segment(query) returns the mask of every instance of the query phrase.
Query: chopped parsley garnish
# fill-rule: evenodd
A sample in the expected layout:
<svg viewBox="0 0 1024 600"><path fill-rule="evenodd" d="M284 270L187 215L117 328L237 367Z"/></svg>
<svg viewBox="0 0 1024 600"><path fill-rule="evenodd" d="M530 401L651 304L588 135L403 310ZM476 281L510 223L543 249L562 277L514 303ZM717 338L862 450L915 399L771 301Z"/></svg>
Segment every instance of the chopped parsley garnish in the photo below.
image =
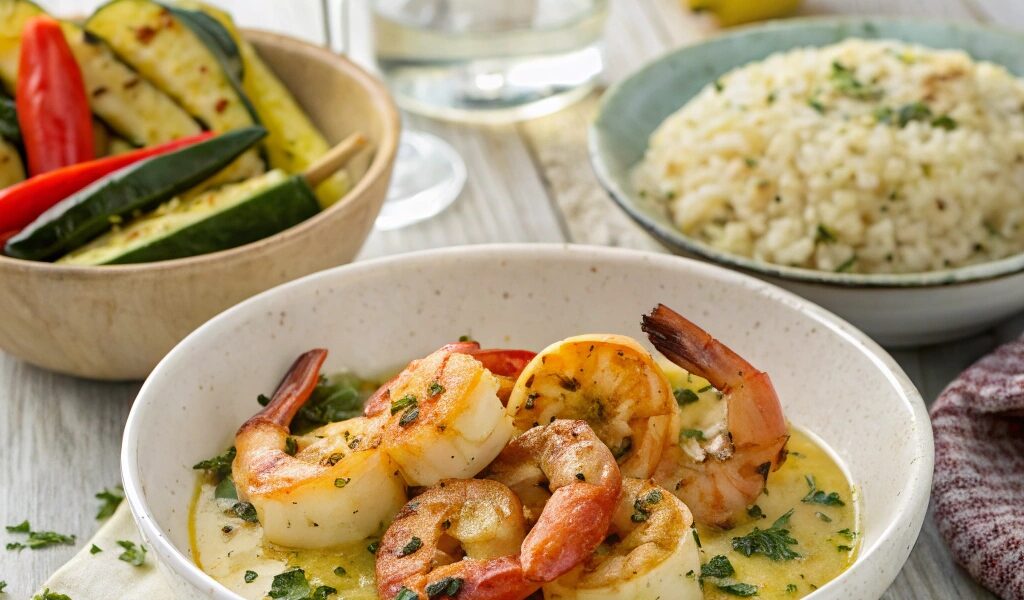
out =
<svg viewBox="0 0 1024 600"><path fill-rule="evenodd" d="M928 106L920 102L913 102L901 106L896 112L896 120L898 125L902 128L914 121L931 120L932 116L932 111Z"/></svg>
<svg viewBox="0 0 1024 600"><path fill-rule="evenodd" d="M835 272L846 272L850 270L857 261L857 255L853 254L851 257L839 265L835 270Z"/></svg>
<svg viewBox="0 0 1024 600"><path fill-rule="evenodd" d="M205 470L217 479L221 479L231 474L232 463L236 455L236 450L233 445L228 450L221 454L212 458L204 460L194 465L192 469L201 470Z"/></svg>
<svg viewBox="0 0 1024 600"><path fill-rule="evenodd" d="M756 167L758 165L758 161L754 158L750 157L745 157L744 159L744 163L745 163L747 167L752 168Z"/></svg>
<svg viewBox="0 0 1024 600"><path fill-rule="evenodd" d="M580 481L585 481L585 476L582 472L575 474L576 479Z"/></svg>
<svg viewBox="0 0 1024 600"><path fill-rule="evenodd" d="M261 393L257 397L257 402L262 406L266 406L270 403L271 399L267 396Z"/></svg>
<svg viewBox="0 0 1024 600"><path fill-rule="evenodd" d="M29 521L26 520L21 523L16 525L6 527L7 532L14 533L27 534L28 536L25 542L11 542L6 545L7 550L20 550L27 548L34 550L56 545L74 545L77 537L73 535L66 535L51 531L36 531L32 530Z"/></svg>
<svg viewBox="0 0 1024 600"><path fill-rule="evenodd" d="M705 436L703 430L693 429L683 429L680 434L680 441L683 441L685 439L695 439L699 441L705 440Z"/></svg>
<svg viewBox="0 0 1024 600"><path fill-rule="evenodd" d="M50 588L45 588L43 592L32 597L32 600L72 600L68 595L62 594L50 591Z"/></svg>
<svg viewBox="0 0 1024 600"><path fill-rule="evenodd" d="M845 506L845 504L840 498L839 494L836 492L827 493L817 489L814 477L809 475L805 475L805 479L809 487L809 491L800 502L809 503L831 506Z"/></svg>
<svg viewBox="0 0 1024 600"><path fill-rule="evenodd" d="M251 570L247 570L244 575L244 579L245 583L250 583L254 581L258 576L256 572Z"/></svg>
<svg viewBox="0 0 1024 600"><path fill-rule="evenodd" d="M754 585L743 583L732 583L728 584L716 584L716 587L724 592L731 595L743 597L756 596L758 588Z"/></svg>
<svg viewBox="0 0 1024 600"><path fill-rule="evenodd" d="M332 453L327 459L326 463L330 466L334 466L344 458L344 455L340 453Z"/></svg>
<svg viewBox="0 0 1024 600"><path fill-rule="evenodd" d="M0 580L0 593L4 593L4 590L7 586L8 585L6 581Z"/></svg>
<svg viewBox="0 0 1024 600"><path fill-rule="evenodd" d="M322 585L316 588L311 596L311 600L325 600L329 596L337 593L337 589L330 586Z"/></svg>
<svg viewBox="0 0 1024 600"><path fill-rule="evenodd" d="M459 336L458 341L461 342L471 342L475 341L471 336L467 334L464 334Z"/></svg>
<svg viewBox="0 0 1024 600"><path fill-rule="evenodd" d="M844 529L837 531L838 534L843 536L852 541L856 536L856 532L852 531L848 528L844 528Z"/></svg>
<svg viewBox="0 0 1024 600"><path fill-rule="evenodd" d="M712 578L724 578L732 576L735 572L734 568L726 556L722 555L715 555L708 562L701 566L700 575L703 578L709 577Z"/></svg>
<svg viewBox="0 0 1024 600"><path fill-rule="evenodd" d="M335 487L342 488L346 486L350 482L351 478L345 477L336 478L334 482Z"/></svg>
<svg viewBox="0 0 1024 600"><path fill-rule="evenodd" d="M419 416L419 407L414 405L408 409L404 412L399 420L399 426L405 427L413 423Z"/></svg>
<svg viewBox="0 0 1024 600"><path fill-rule="evenodd" d="M786 587L786 592L789 593L793 593L797 591L798 591L798 587L794 584L793 583L789 583Z"/></svg>
<svg viewBox="0 0 1024 600"><path fill-rule="evenodd" d="M220 499L232 499L237 500L238 498L237 490L231 476L229 475L219 482L215 488L214 493L215 498Z"/></svg>
<svg viewBox="0 0 1024 600"><path fill-rule="evenodd" d="M370 553L375 555L377 553L380 543L379 541L374 541L369 544L368 543L367 549Z"/></svg>
<svg viewBox="0 0 1024 600"><path fill-rule="evenodd" d="M406 587L402 587L396 595L394 600L419 600L418 594Z"/></svg>
<svg viewBox="0 0 1024 600"><path fill-rule="evenodd" d="M699 401L699 396L693 391L687 388L675 389L673 393L678 405L683 406Z"/></svg>
<svg viewBox="0 0 1024 600"><path fill-rule="evenodd" d="M321 377L308 400L299 411L290 429L301 432L326 424L361 416L364 402L374 390L375 386L350 374L339 374L329 378Z"/></svg>
<svg viewBox="0 0 1024 600"><path fill-rule="evenodd" d="M418 401L416 397L410 393L398 399L392 401L390 409L391 414L394 415L410 407L414 407L418 405Z"/></svg>
<svg viewBox="0 0 1024 600"><path fill-rule="evenodd" d="M815 239L817 242L832 243L837 242L837 238L834 232L830 228L820 223L817 227Z"/></svg>
<svg viewBox="0 0 1024 600"><path fill-rule="evenodd" d="M749 533L741 537L732 537L732 545L733 549L748 557L754 554L762 554L773 561L787 561L801 556L789 547L798 543L791 535L787 527L789 520L793 513L793 508L775 521L768 529L762 530L756 527Z"/></svg>
<svg viewBox="0 0 1024 600"><path fill-rule="evenodd" d="M655 488L642 497L638 497L633 504L634 511L631 517L631 521L635 523L639 523L647 521L651 512L650 507L660 502L663 498L662 493Z"/></svg>
<svg viewBox="0 0 1024 600"><path fill-rule="evenodd" d="M827 515L819 511L817 511L816 513L815 511L815 516L820 520L827 523L832 521L832 519Z"/></svg>
<svg viewBox="0 0 1024 600"><path fill-rule="evenodd" d="M118 540L116 543L124 550L117 558L134 566L139 567L144 564L147 550L142 544L137 545L131 541L123 540Z"/></svg>
<svg viewBox="0 0 1024 600"><path fill-rule="evenodd" d="M103 550L95 544L92 544L90 550L90 554L94 555L102 552Z"/></svg>
<svg viewBox="0 0 1024 600"><path fill-rule="evenodd" d="M695 527L692 531L693 537L698 548L702 548L700 537Z"/></svg>
<svg viewBox="0 0 1024 600"><path fill-rule="evenodd" d="M747 514L752 518L762 519L767 517L766 516L758 505L755 504L747 508Z"/></svg>
<svg viewBox="0 0 1024 600"><path fill-rule="evenodd" d="M306 578L304 570L300 568L296 568L275 576L272 582L271 588L268 595L271 598L279 600L308 600L312 591Z"/></svg>
<svg viewBox="0 0 1024 600"><path fill-rule="evenodd" d="M425 589L428 599L433 599L443 595L453 599L461 589L464 583L464 578L446 577L427 585Z"/></svg>
<svg viewBox="0 0 1024 600"><path fill-rule="evenodd" d="M717 92L719 92L723 91L724 87L724 86L719 79L717 79L713 82L713 86Z"/></svg>
<svg viewBox="0 0 1024 600"><path fill-rule="evenodd" d="M859 100L878 100L883 94L882 90L878 88L866 85L855 77L853 71L838 61L832 63L831 81L835 85L836 91L843 95Z"/></svg>
<svg viewBox="0 0 1024 600"><path fill-rule="evenodd" d="M837 547L837 551L842 552L847 552L852 551L852 547L851 547L847 545L838 545Z"/></svg>
<svg viewBox="0 0 1024 600"><path fill-rule="evenodd" d="M6 531L10 533L29 533L31 529L31 526L28 520L26 520L21 523L16 525L10 526L6 526Z"/></svg>
<svg viewBox="0 0 1024 600"><path fill-rule="evenodd" d="M114 488L105 489L94 496L102 502L95 519L102 520L112 516L124 498L124 494L123 487L119 485Z"/></svg>
<svg viewBox="0 0 1024 600"><path fill-rule="evenodd" d="M423 542L420 538L416 536L412 536L410 540L399 552L399 556L402 557L407 556L414 553L418 550L423 546Z"/></svg>
<svg viewBox="0 0 1024 600"><path fill-rule="evenodd" d="M284 450L286 454L293 456L297 453L298 449L298 444L295 438L288 436L285 441L285 448Z"/></svg>
<svg viewBox="0 0 1024 600"><path fill-rule="evenodd" d="M807 100L807 104L813 109L820 114L824 114L825 108L823 104L819 100L815 98L811 98Z"/></svg>
<svg viewBox="0 0 1024 600"><path fill-rule="evenodd" d="M445 388L439 382L435 381L430 384L428 388L428 395L431 397L435 397L445 392Z"/></svg>
<svg viewBox="0 0 1024 600"><path fill-rule="evenodd" d="M333 572L336 576L341 577L346 576L347 572L345 568L341 566L337 566L333 571Z"/></svg>
<svg viewBox="0 0 1024 600"><path fill-rule="evenodd" d="M955 120L947 115L940 115L940 116L932 120L931 125L935 127L950 131L956 129L958 124Z"/></svg>
<svg viewBox="0 0 1024 600"><path fill-rule="evenodd" d="M258 522L258 517L256 509L251 503L245 502L238 502L232 506L231 511L238 517L247 522L254 523Z"/></svg>

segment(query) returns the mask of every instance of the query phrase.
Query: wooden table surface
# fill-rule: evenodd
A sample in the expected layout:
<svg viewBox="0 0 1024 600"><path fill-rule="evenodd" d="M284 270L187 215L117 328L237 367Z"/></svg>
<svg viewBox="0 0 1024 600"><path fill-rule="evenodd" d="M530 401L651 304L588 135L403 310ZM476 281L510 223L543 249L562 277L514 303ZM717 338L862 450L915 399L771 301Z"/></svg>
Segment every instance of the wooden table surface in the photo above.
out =
<svg viewBox="0 0 1024 600"><path fill-rule="evenodd" d="M360 258L368 258L448 245L496 242L579 242L664 251L610 202L594 180L585 152L586 125L596 111L596 94L572 108L544 118L509 126L481 127L441 123L409 115L406 126L433 132L447 139L465 158L470 176L465 190L450 210L431 220L399 231L372 233ZM119 482L118 458L122 428L139 385L98 383L48 373L0 353L0 524L13 524L29 518L35 527L77 534L82 545L96 529L94 493ZM615 82L658 54L716 33L709 21L682 11L677 0L613 0L607 36L607 81ZM807 0L801 12L808 14L880 14L981 21L1024 30L1024 3L1013 0ZM929 515L909 561L884 598L992 598L953 563ZM982 335L959 342L893 353L929 403L953 377L978 357L1024 330L1024 318L1018 318ZM337 41L341 27L337 6L332 5L325 20L317 0L221 0L243 25L272 29L323 44L328 27ZM75 548L59 547L36 551L0 552L0 580L7 580L9 598L29 598L46 577L74 554ZM349 21L351 53L358 59L368 60L366 7L357 2ZM90 0L45 0L40 3L56 14L83 14L96 3Z"/></svg>

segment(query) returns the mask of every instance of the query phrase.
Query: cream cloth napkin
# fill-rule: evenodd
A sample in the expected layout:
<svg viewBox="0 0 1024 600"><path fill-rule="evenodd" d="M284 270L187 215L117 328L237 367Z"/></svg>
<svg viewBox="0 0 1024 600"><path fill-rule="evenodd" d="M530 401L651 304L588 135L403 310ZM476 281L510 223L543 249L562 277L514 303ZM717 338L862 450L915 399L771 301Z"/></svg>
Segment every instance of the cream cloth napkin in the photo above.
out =
<svg viewBox="0 0 1024 600"><path fill-rule="evenodd" d="M124 550L117 544L117 540L127 540L139 544L141 537L125 501L114 514L70 561L55 572L43 586L53 592L65 594L74 600L176 600L155 563L156 559L152 552L148 552L143 566L137 567L117 558ZM102 552L94 554L90 552L93 545L100 547Z"/></svg>

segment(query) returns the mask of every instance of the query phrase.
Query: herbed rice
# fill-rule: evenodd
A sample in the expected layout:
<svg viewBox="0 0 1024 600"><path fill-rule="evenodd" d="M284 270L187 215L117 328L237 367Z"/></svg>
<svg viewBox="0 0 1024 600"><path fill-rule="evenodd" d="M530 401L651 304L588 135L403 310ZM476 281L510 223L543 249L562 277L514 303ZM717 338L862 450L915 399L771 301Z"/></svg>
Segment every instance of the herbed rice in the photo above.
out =
<svg viewBox="0 0 1024 600"><path fill-rule="evenodd" d="M922 272L993 260L1024 251L1024 83L999 65L974 61L963 51L936 50L895 42L851 39L832 46L792 50L734 70L707 87L663 123L651 137L646 155L632 176L639 193L664 198L675 223L684 233L725 251L772 263L826 270L871 273Z"/></svg>

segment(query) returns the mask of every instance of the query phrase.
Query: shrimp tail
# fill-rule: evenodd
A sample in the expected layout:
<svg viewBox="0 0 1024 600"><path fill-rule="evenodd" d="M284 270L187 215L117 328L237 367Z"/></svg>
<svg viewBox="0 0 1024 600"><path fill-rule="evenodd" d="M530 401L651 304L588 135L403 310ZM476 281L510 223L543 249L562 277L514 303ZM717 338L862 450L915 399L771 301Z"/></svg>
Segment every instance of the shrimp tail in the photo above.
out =
<svg viewBox="0 0 1024 600"><path fill-rule="evenodd" d="M279 384L266 407L248 420L239 428L239 433L261 424L270 424L287 428L296 414L310 397L319 380L320 369L327 355L327 350L318 348L307 351L297 358Z"/></svg>
<svg viewBox="0 0 1024 600"><path fill-rule="evenodd" d="M617 502L621 486L607 487L585 484L578 484L559 488L548 501L537 523L524 540L521 557L524 574L528 580L544 583L551 582L584 561L596 550L607 534L610 525L614 507ZM566 535L572 537L571 541L567 542Z"/></svg>
<svg viewBox="0 0 1024 600"><path fill-rule="evenodd" d="M659 304L649 315L643 315L641 327L657 350L672 362L690 372L701 374L717 388L723 391L728 385L729 379L738 373L728 372L736 365L741 371L744 366L749 367L744 360L697 325L663 304Z"/></svg>

